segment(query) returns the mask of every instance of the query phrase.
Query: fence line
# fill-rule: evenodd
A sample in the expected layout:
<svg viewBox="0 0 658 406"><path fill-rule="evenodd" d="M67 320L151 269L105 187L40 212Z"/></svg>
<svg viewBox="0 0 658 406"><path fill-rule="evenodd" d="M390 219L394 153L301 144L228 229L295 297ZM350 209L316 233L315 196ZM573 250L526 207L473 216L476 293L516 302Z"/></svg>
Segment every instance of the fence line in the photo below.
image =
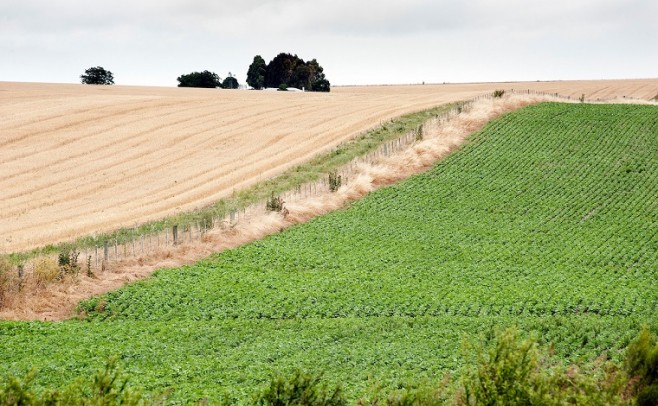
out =
<svg viewBox="0 0 658 406"><path fill-rule="evenodd" d="M209 216L198 221L174 225L157 232L140 234L120 243L117 238L113 240L106 240L100 245L84 249L84 258L77 258L79 271L101 272L109 269L110 265L127 260L136 260L165 249L201 240L205 234L214 229L228 229L242 222L266 212L266 200L245 207L231 209L222 216ZM457 104L449 110L431 118L416 128L394 139L385 142L372 151L363 156L355 158L335 171L342 185L347 185L353 177L359 164L374 164L381 158L391 156L421 140L429 122L434 121L441 125L445 124L466 111L477 101L495 98L491 92ZM290 203L303 199L328 193L331 186L327 175L321 179L300 185L279 195L284 202ZM524 90L509 89L504 92L520 95L544 96L566 101L575 101L571 97L528 89ZM21 279L26 269L35 269L38 259L33 259L30 264L25 264L19 268ZM53 259L58 260L57 256L53 254ZM595 100L584 99L589 102ZM598 99L594 101L606 101Z"/></svg>

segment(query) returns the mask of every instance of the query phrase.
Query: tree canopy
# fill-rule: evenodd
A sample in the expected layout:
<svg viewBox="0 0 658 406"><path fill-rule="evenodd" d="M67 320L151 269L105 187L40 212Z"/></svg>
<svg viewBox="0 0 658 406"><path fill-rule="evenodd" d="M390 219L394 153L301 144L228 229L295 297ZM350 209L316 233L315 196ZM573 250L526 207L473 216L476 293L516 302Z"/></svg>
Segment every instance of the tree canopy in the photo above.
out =
<svg viewBox="0 0 658 406"><path fill-rule="evenodd" d="M252 88L260 89L263 87L274 88L278 88L282 85L289 87L298 88L313 91L317 91L330 92L330 82L327 80L322 68L315 58L307 63L296 55L288 53L280 53L266 65L262 57L257 55L247 71L247 82Z"/></svg>
<svg viewBox="0 0 658 406"><path fill-rule="evenodd" d="M205 70L202 72L193 72L189 74L179 76L177 79L179 83L177 87L187 87L210 88L215 88L222 87L222 82L220 77L216 73Z"/></svg>
<svg viewBox="0 0 658 406"><path fill-rule="evenodd" d="M223 80L222 85L221 87L225 89L238 89L239 87L239 83L238 81L230 71L227 77Z"/></svg>
<svg viewBox="0 0 658 406"><path fill-rule="evenodd" d="M260 55L256 55L251 65L249 66L247 74L247 84L253 88L260 90L264 87L265 83L265 77L267 66L264 59Z"/></svg>
<svg viewBox="0 0 658 406"><path fill-rule="evenodd" d="M86 69L83 75L80 75L81 83L83 84L106 85L114 85L113 75L111 71L107 70L100 66L99 66Z"/></svg>

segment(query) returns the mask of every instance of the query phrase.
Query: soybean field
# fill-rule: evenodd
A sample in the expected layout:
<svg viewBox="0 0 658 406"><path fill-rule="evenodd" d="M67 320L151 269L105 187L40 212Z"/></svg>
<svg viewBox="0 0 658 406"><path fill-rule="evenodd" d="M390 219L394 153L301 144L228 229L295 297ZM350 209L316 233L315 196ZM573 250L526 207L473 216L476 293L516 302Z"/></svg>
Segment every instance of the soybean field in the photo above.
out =
<svg viewBox="0 0 658 406"><path fill-rule="evenodd" d="M23 374L34 366L41 370L36 384L52 388L98 368L108 356L116 356L134 385L154 394L171 388L171 401L192 402L202 398L244 400L276 372L299 368L323 372L330 382L340 383L353 400L374 384L393 389L421 379L438 380L447 372L459 374L461 342L478 340L512 324L552 345L563 362L591 361L603 353L615 361L643 323L657 325L658 291L658 106L543 103L505 115L472 136L462 149L435 165L430 171L393 186L379 190L341 210L251 244L213 256L192 266L160 270L148 279L80 304L82 319L56 323L0 322L0 374Z"/></svg>

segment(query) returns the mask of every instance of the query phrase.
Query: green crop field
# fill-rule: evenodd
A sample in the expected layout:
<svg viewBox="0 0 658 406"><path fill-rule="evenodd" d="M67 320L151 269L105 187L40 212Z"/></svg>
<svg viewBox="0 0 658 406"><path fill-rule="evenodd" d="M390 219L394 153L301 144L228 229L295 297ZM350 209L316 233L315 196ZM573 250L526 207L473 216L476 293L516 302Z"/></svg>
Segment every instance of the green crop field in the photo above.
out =
<svg viewBox="0 0 658 406"><path fill-rule="evenodd" d="M0 374L23 374L34 366L41 370L36 383L51 388L98 369L109 356L116 356L133 385L155 394L171 387L171 400L185 402L228 395L233 400L245 400L275 372L299 369L323 371L328 382L341 383L352 400L377 383L390 390L422 379L437 380L446 372L460 373L462 340L476 341L505 326L516 325L523 331L536 333L542 343L554 343L555 353L566 362L588 362L604 352L615 361L643 323L658 324L658 106L564 104L546 103L505 115L471 137L468 144L426 173L378 191L344 209L254 243L209 258L193 266L159 271L154 277L81 304L88 319L54 323L0 322Z"/></svg>

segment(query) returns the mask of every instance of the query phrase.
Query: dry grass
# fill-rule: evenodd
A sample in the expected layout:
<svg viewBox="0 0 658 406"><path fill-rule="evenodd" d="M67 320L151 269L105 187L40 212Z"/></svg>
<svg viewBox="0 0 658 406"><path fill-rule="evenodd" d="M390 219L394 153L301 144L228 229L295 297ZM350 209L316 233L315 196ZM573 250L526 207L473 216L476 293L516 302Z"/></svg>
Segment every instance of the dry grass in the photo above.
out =
<svg viewBox="0 0 658 406"><path fill-rule="evenodd" d="M0 204L0 253L16 252L149 221L207 205L240 189L280 173L382 122L402 114L490 92L498 88L532 89L578 97L584 92L588 98L635 97L647 100L656 94L658 80L604 81L406 86L349 87L333 89L330 94L233 91L194 89L0 83L0 167L0 189L4 192Z"/></svg>
<svg viewBox="0 0 658 406"><path fill-rule="evenodd" d="M222 230L212 230L199 242L161 250L149 256L115 264L112 268L91 278L83 275L68 277L64 283L52 284L45 289L34 277L26 282L21 294L13 295L4 310L0 312L0 319L24 319L57 320L70 317L76 305L80 300L115 289L128 282L143 278L159 268L178 266L194 262L213 253L232 248L277 232L292 225L305 222L315 217L343 207L346 203L359 199L377 188L397 182L413 174L423 171L461 145L469 134L479 129L488 121L506 112L543 100L539 97L512 96L494 100L482 100L474 104L470 110L447 123L440 123L437 119L426 123L423 132L426 137L409 148L389 157L382 158L371 164L359 164L349 183L334 193L328 193L285 204L290 213L285 217L277 213L265 213L250 220Z"/></svg>

